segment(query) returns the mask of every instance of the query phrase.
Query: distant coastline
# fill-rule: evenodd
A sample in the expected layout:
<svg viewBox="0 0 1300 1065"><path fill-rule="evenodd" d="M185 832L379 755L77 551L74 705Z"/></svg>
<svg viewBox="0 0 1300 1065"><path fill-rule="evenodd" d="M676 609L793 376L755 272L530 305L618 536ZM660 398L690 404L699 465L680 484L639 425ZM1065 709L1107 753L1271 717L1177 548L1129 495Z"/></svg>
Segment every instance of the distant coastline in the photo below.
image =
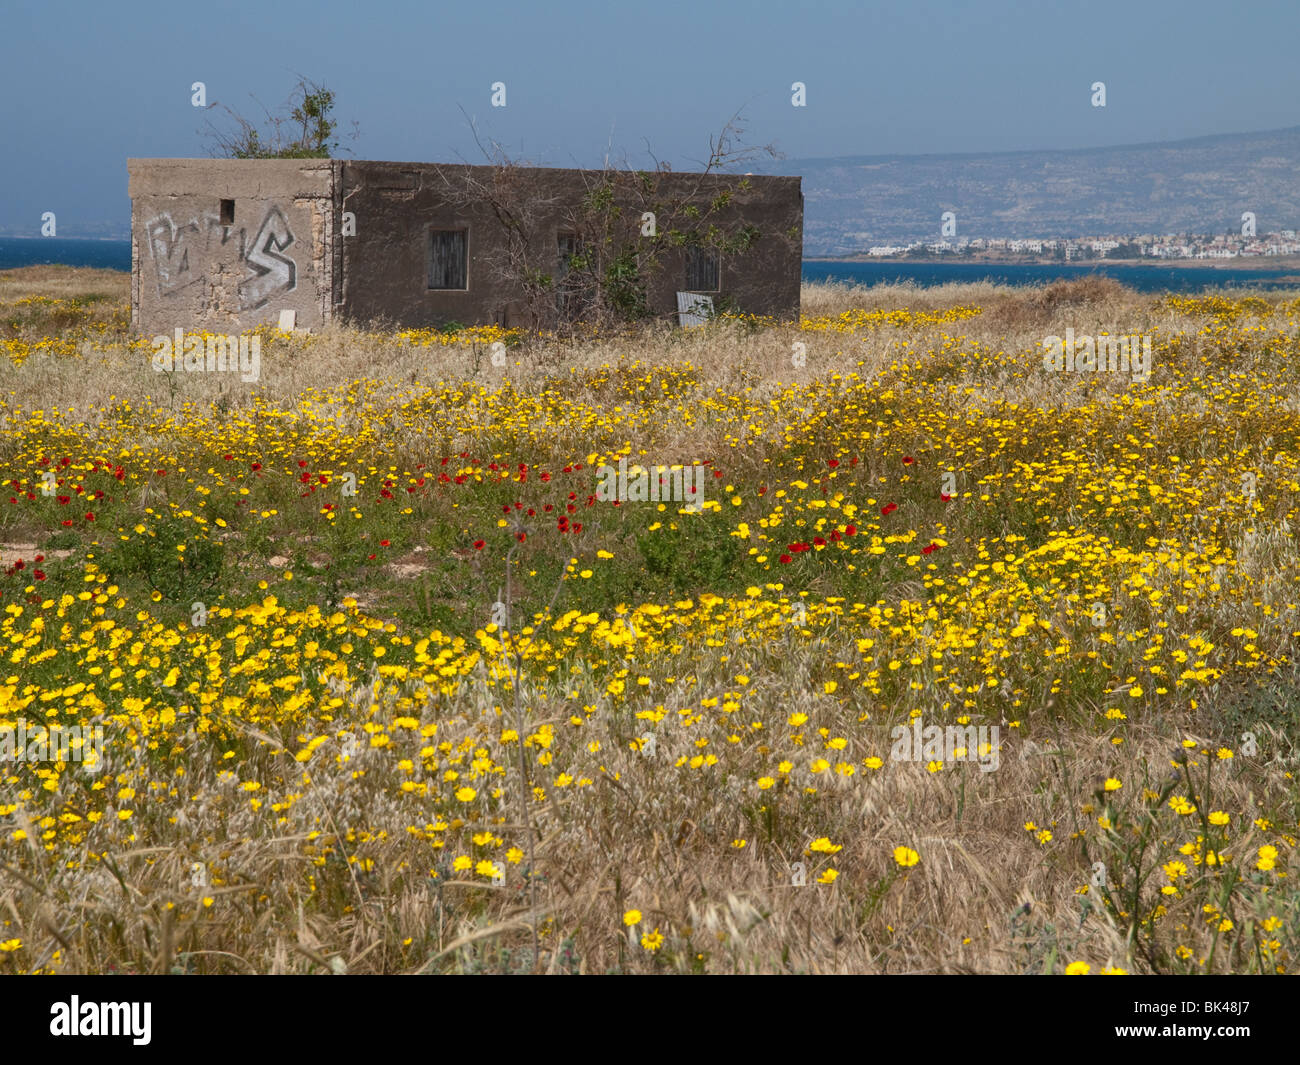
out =
<svg viewBox="0 0 1300 1065"><path fill-rule="evenodd" d="M1300 289L1300 256L1253 256L1228 259L1089 259L1065 261L1040 256L1030 257L944 256L899 258L859 257L804 257L802 279L810 283L829 281L855 285L908 284L924 287L954 283L988 282L1015 287L1041 285L1063 280L1098 275L1110 276L1137 291L1190 293L1222 289ZM88 238L0 238L0 270L57 265L131 271L131 242Z"/></svg>
<svg viewBox="0 0 1300 1065"><path fill-rule="evenodd" d="M130 237L112 236L94 236L72 235L61 237L45 237L40 235L4 233L0 232L0 239L9 240L27 240L40 241L63 240L88 241L104 241L118 243L130 243Z"/></svg>
<svg viewBox="0 0 1300 1065"><path fill-rule="evenodd" d="M1187 269L1273 270L1300 270L1300 255L1254 256L1206 259L1145 257L1138 259L1118 259L1104 258L1064 260L1046 256L998 256L994 255L946 256L805 256L803 262L893 264L909 266L927 265L956 267L1033 265L1083 268L1090 267L1133 267Z"/></svg>

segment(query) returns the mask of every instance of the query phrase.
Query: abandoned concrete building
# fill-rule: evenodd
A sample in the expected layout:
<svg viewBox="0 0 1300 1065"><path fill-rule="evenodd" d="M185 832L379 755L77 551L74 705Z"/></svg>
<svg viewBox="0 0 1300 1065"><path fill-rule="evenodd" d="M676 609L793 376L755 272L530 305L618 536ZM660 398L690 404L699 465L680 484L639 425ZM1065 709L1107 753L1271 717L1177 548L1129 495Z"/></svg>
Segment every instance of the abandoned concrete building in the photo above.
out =
<svg viewBox="0 0 1300 1065"><path fill-rule="evenodd" d="M686 319L685 295L706 296L713 308L792 319L799 314L803 203L799 177L447 165L318 159L266 160L135 159L128 162L132 218L132 325L139 333L167 333L179 327L230 333L268 322L312 329L331 321L413 328L492 324L539 328L581 318L596 304L642 318Z"/></svg>

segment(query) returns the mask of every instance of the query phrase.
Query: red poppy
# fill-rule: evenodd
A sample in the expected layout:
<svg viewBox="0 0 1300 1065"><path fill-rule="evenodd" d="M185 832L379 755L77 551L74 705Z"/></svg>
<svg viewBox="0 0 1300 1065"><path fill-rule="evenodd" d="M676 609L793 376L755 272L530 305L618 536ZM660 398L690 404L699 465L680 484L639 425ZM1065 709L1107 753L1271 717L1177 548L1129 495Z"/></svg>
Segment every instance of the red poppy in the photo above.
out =
<svg viewBox="0 0 1300 1065"><path fill-rule="evenodd" d="M938 549L938 545L932 542L927 546L922 549L922 554L927 556Z"/></svg>
<svg viewBox="0 0 1300 1065"><path fill-rule="evenodd" d="M828 462L828 466L833 469L839 467L840 463L838 459L829 459Z"/></svg>
<svg viewBox="0 0 1300 1065"><path fill-rule="evenodd" d="M475 541L473 545L476 550L482 550L485 545L485 541L481 539Z"/></svg>
<svg viewBox="0 0 1300 1065"><path fill-rule="evenodd" d="M260 462L255 462L251 464L251 470L255 472L262 470L263 466Z"/></svg>
<svg viewBox="0 0 1300 1065"><path fill-rule="evenodd" d="M911 465L914 461L913 457L909 456L905 456L903 459L903 463L906 465Z"/></svg>
<svg viewBox="0 0 1300 1065"><path fill-rule="evenodd" d="M952 497L950 494L945 493L941 493L941 500L946 502L951 501Z"/></svg>
<svg viewBox="0 0 1300 1065"><path fill-rule="evenodd" d="M520 532L516 535L516 539L521 543L525 542L527 534L524 532Z"/></svg>
<svg viewBox="0 0 1300 1065"><path fill-rule="evenodd" d="M387 538L380 541L380 546L386 547L390 546L390 542Z"/></svg>
<svg viewBox="0 0 1300 1065"><path fill-rule="evenodd" d="M897 504L891 502L881 509L881 515L886 516L897 510Z"/></svg>
<svg viewBox="0 0 1300 1065"><path fill-rule="evenodd" d="M792 561L792 557L788 554L782 554L779 559L780 563L784 564L788 564Z"/></svg>
<svg viewBox="0 0 1300 1065"><path fill-rule="evenodd" d="M845 535L850 536L850 537L856 535L857 530L855 525L849 524L845 529Z"/></svg>

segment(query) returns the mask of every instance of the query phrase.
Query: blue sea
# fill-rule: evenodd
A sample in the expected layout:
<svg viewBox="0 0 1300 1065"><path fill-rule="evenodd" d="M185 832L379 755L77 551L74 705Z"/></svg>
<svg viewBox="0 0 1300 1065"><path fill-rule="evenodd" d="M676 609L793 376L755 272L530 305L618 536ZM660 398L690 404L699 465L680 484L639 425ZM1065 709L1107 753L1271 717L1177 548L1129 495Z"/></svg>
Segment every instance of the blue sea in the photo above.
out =
<svg viewBox="0 0 1300 1065"><path fill-rule="evenodd" d="M131 270L131 244L129 240L106 240L50 237L46 238L22 238L0 237L0 270L35 265L52 264L113 269L127 271Z"/></svg>
<svg viewBox="0 0 1300 1065"><path fill-rule="evenodd" d="M806 259L803 265L804 281L832 280L866 285L909 282L925 288L946 283L988 280L1004 285L1032 285L1096 274L1112 277L1142 292L1198 292L1208 288L1300 288L1300 268L1285 268L1252 270L1204 266L1174 267L1155 265L1077 264L1011 264L852 262ZM0 238L0 269L51 263L129 271L132 263L130 241L65 238Z"/></svg>
<svg viewBox="0 0 1300 1065"><path fill-rule="evenodd" d="M930 287L947 283L989 280L999 284L1021 286L1042 284L1094 275L1110 277L1131 288L1144 292L1171 292L1192 293L1219 288L1300 289L1300 267L1248 269L1205 266L1172 267L1159 265L1081 264L1022 264L846 262L804 259L802 278L806 281L838 281L866 285L913 282L920 287Z"/></svg>

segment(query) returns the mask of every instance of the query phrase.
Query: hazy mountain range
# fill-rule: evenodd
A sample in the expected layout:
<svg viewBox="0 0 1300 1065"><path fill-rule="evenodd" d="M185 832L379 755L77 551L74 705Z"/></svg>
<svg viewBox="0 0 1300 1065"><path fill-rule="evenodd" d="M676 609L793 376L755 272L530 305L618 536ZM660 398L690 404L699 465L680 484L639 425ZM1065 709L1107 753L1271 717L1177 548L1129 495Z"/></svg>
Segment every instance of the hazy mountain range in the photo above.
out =
<svg viewBox="0 0 1300 1065"><path fill-rule="evenodd" d="M957 237L1056 238L1111 234L1215 234L1240 230L1242 213L1254 211L1258 233L1300 228L1300 127L1272 131L1210 136L1177 141L1076 150L904 156L856 156L783 160L756 169L764 173L802 175L805 200L805 256L850 254L877 245L940 238L941 215L948 210L956 215Z"/></svg>
<svg viewBox="0 0 1300 1065"><path fill-rule="evenodd" d="M802 176L805 199L805 256L848 255L878 245L940 238L941 215L948 210L956 215L956 237L1059 238L1122 234L1215 234L1240 230L1242 212L1254 211L1259 234L1300 228L1300 128L1212 136L1176 141L1075 150L789 159L754 167L758 172ZM110 221L59 224L59 236L130 239L129 218ZM37 236L40 220L24 226L0 226L0 234Z"/></svg>

